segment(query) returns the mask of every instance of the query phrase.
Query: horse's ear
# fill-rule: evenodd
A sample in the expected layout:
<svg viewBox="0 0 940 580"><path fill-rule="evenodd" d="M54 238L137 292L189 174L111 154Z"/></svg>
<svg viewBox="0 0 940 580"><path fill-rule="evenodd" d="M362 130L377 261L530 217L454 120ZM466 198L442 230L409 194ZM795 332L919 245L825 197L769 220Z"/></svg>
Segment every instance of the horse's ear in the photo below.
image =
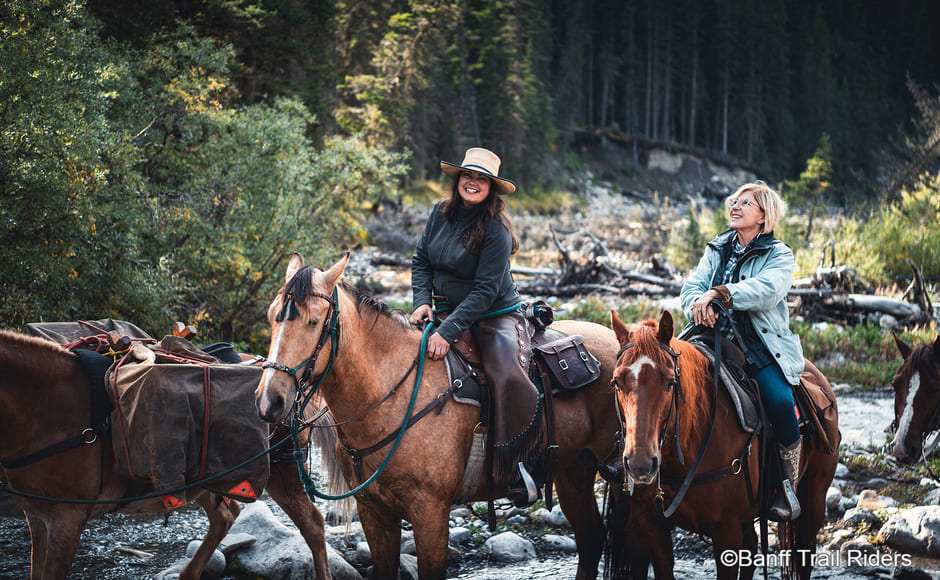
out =
<svg viewBox="0 0 940 580"><path fill-rule="evenodd" d="M908 359L912 351L912 349L897 335L895 331L892 331L892 335L900 353L903 359L906 360ZM940 336L938 336L938 340L940 340Z"/></svg>
<svg viewBox="0 0 940 580"><path fill-rule="evenodd" d="M346 268L351 253L348 250L339 261L324 272L323 277L331 290L334 287Z"/></svg>
<svg viewBox="0 0 940 580"><path fill-rule="evenodd" d="M294 252L289 262L286 273L285 283L289 282L293 278L297 271L304 267L304 261L302 256L299 252Z"/></svg>
<svg viewBox="0 0 940 580"><path fill-rule="evenodd" d="M664 344L669 345L674 333L674 322L671 313L668 309L664 309L659 324L658 341Z"/></svg>
<svg viewBox="0 0 940 580"><path fill-rule="evenodd" d="M618 341L621 346L630 342L629 331L623 321L619 317L615 309L611 309L611 327L614 331Z"/></svg>

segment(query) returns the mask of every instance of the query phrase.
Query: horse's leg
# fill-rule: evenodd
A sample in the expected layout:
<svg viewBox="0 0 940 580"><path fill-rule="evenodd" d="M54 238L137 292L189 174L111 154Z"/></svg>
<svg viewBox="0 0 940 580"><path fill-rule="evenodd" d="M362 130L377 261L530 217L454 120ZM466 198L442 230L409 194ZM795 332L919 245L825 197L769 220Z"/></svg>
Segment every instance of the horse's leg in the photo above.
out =
<svg viewBox="0 0 940 580"><path fill-rule="evenodd" d="M401 518L383 513L381 509L373 506L367 501L357 500L357 507L361 523L371 551L373 562L373 578L391 579L398 578L400 560L401 538Z"/></svg>
<svg viewBox="0 0 940 580"><path fill-rule="evenodd" d="M724 565L722 555L726 551L731 550L740 555L744 545L742 526L740 522L733 521L726 523L720 524L711 528L706 535L711 536L713 544L713 553L717 570L717 580L737 580L739 568L735 558L733 565Z"/></svg>
<svg viewBox="0 0 940 580"><path fill-rule="evenodd" d="M758 538L755 530L753 521L749 519L745 519L742 523L743 549L748 551L752 554L758 553ZM740 571L740 578L743 580L752 580L756 567L752 564L747 566L742 567Z"/></svg>
<svg viewBox="0 0 940 580"><path fill-rule="evenodd" d="M448 543L449 517L450 504L437 499L422 501L420 505L412 505L409 516L410 520L413 524L415 544L418 556L418 563L419 579L442 580L446 577L446 559Z"/></svg>
<svg viewBox="0 0 940 580"><path fill-rule="evenodd" d="M206 536L189 562L184 566L179 575L180 580L198 580L212 555L232 526L240 511L240 507L236 501L226 503L221 496L211 493L203 493L195 500L204 509L209 521L209 528Z"/></svg>
<svg viewBox="0 0 940 580"><path fill-rule="evenodd" d="M52 516L48 513L41 515L27 511L27 519L32 547L31 552L31 579L36 580L50 580L65 579L72 565L82 532L88 519L87 509L81 507L67 506L59 506L59 510ZM46 517L52 517L54 521L49 521Z"/></svg>
<svg viewBox="0 0 940 580"><path fill-rule="evenodd" d="M284 511L299 530L311 551L317 580L329 580L331 576L326 547L324 521L323 515L307 495L300 480L296 464L292 462L286 463L271 462L271 473L266 488L270 496Z"/></svg>
<svg viewBox="0 0 940 580"><path fill-rule="evenodd" d="M816 535L823 523L826 514L825 491L831 482L830 478L824 476L834 469L828 465L824 465L825 461L814 462L813 458L831 459L821 453L810 451L810 460L807 464L806 473L797 491L798 499L802 508L802 514L795 522L790 522L791 534L795 536L794 540L795 545L791 560L797 573L797 577L803 580L807 580L811 577L812 567L812 558L816 551L817 541Z"/></svg>
<svg viewBox="0 0 940 580"><path fill-rule="evenodd" d="M576 580L596 579L598 566L602 554L605 538L605 529L603 519L599 512L594 495L595 466L593 460L582 454L578 459L565 468L557 471L554 478L555 488L561 508L574 532L579 557Z"/></svg>

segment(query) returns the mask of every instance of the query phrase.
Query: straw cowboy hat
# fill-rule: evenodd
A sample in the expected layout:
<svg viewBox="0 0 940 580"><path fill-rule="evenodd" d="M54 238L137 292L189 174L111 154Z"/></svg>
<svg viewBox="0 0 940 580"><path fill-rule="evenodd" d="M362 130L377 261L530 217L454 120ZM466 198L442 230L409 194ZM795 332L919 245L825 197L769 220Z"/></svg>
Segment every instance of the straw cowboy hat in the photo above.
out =
<svg viewBox="0 0 940 580"><path fill-rule="evenodd" d="M463 162L459 165L441 161L440 165L443 172L456 182L459 178L460 173L465 170L475 171L490 176L492 180L492 184L497 194L501 195L514 193L516 186L513 181L498 176L500 164L500 158L492 152L483 148L470 148L466 152Z"/></svg>

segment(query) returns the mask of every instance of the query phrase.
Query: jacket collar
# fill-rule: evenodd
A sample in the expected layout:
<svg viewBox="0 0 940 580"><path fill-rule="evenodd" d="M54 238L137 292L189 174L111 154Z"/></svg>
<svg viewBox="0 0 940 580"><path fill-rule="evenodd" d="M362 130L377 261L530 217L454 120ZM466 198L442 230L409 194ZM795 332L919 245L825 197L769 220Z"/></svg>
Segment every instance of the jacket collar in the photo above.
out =
<svg viewBox="0 0 940 580"><path fill-rule="evenodd" d="M746 247L748 253L755 251L761 251L769 249L775 241L774 232L762 233L752 240L750 244ZM737 233L735 230L729 229L716 237L707 244L720 252L727 246L734 244Z"/></svg>

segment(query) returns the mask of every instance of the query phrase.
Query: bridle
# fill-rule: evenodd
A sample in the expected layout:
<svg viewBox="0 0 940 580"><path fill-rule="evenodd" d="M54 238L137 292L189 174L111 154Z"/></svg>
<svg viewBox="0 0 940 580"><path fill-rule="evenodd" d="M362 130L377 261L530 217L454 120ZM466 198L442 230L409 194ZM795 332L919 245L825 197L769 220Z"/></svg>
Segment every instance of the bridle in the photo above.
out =
<svg viewBox="0 0 940 580"><path fill-rule="evenodd" d="M673 366L673 378L665 385L665 390L672 393L669 411L659 434L659 444L661 449L667 437L675 437L677 450L680 463L684 463L679 434L680 426L678 404L680 399L684 404L686 400L681 383L681 374L678 361L681 351L678 353L668 345L657 340L655 344L671 358ZM638 346L636 342L631 342L622 346L617 354L618 362L625 352ZM616 406L622 431L625 432L625 418L619 402ZM668 436L667 431L670 420L674 415L675 427L673 435ZM632 487L632 482L629 477L625 476L623 485ZM614 379L615 386L619 387Z"/></svg>
<svg viewBox="0 0 940 580"><path fill-rule="evenodd" d="M326 321L322 327L317 343L311 355L294 368L279 362L267 360L261 365L263 369L271 368L288 374L294 379L296 394L296 402L302 415L303 409L319 388L324 379L329 373L332 367L337 353L340 327L339 323L340 319L338 303L338 292L334 285L332 297L318 292L311 292L310 296L325 300L329 305ZM330 356L326 368L319 378L314 386L308 389L306 385L312 376L316 362L327 340L331 340ZM285 297L284 304L280 312L274 319L278 322L288 321L298 316L297 309L292 292L288 291ZM305 369L298 379L297 373L300 369Z"/></svg>
<svg viewBox="0 0 940 580"><path fill-rule="evenodd" d="M716 346L713 382L714 394L708 429L696 456L670 505L663 510L664 494L662 488L658 489L656 500L664 517L669 518L678 508L690 486L697 481L705 482L741 472L740 465L736 466L734 460L731 466L703 475L697 480L696 473L703 459L715 427L718 403L719 365L721 360L721 339L719 327L715 324L714 329ZM673 391L670 413L675 409L675 433L678 461L684 465L680 442L678 407L679 400L685 403L685 397L681 387L678 359L680 354L664 343L657 341L657 345L673 359L675 379L668 384L665 389ZM618 353L618 361L625 351L638 345L632 342L623 346ZM661 434L661 445L665 438L666 428L669 422L668 415ZM718 301L713 301L725 315L727 312ZM629 493L632 489L632 483L625 480L625 486L630 485L625 491ZM617 408L621 416L621 424L623 429L623 415L618 401ZM749 441L744 450L750 450ZM656 477L661 480L661 470Z"/></svg>

